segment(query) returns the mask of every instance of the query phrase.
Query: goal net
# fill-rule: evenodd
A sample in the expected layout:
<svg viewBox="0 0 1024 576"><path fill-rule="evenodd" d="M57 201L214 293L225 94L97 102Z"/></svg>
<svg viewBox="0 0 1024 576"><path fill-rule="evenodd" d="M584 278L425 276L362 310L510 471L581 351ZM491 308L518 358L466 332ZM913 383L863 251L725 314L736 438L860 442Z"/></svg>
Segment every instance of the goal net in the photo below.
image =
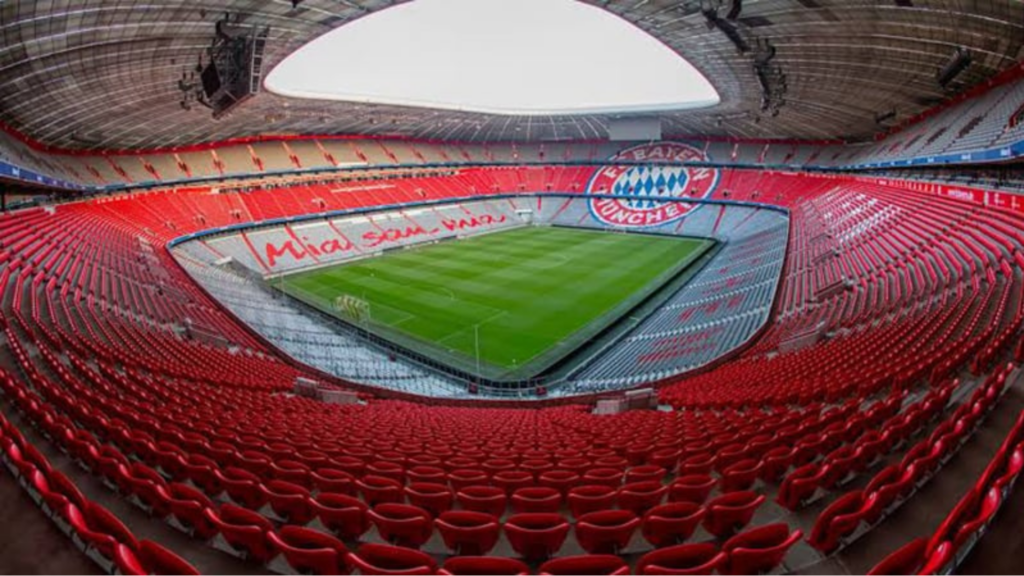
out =
<svg viewBox="0 0 1024 576"><path fill-rule="evenodd" d="M370 320L370 303L363 299L350 294L344 294L335 298L333 308L336 313L350 320L357 322L364 322Z"/></svg>

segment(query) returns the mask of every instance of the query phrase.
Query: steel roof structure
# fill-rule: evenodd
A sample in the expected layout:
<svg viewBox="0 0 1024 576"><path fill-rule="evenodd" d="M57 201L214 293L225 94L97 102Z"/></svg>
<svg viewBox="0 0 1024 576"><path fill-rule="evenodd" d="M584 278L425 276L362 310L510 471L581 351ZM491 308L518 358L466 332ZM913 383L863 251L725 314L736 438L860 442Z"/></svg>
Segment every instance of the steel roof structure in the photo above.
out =
<svg viewBox="0 0 1024 576"><path fill-rule="evenodd" d="M365 134L466 141L519 141L605 139L611 115L509 116L389 106L290 99L263 92L226 117L215 121L204 107L181 108L178 81L214 38L215 23L229 12L242 26L269 27L264 72L312 39L347 22L397 3L385 0L244 0L199 3L173 0L46 0L3 2L0 11L0 121L41 144L68 149L143 149L184 145L266 134ZM1009 0L606 0L591 2L622 17L669 45L706 75L719 92L723 102L710 109L659 114L665 136L706 135L747 138L828 139L865 139L880 130L879 118L894 110L896 121L921 112L954 92L980 83L1024 58L1024 2ZM776 103L778 114L763 111L762 88L754 63L769 57L772 68L785 76L785 90ZM971 52L971 65L945 90L936 80L936 73L960 46Z"/></svg>

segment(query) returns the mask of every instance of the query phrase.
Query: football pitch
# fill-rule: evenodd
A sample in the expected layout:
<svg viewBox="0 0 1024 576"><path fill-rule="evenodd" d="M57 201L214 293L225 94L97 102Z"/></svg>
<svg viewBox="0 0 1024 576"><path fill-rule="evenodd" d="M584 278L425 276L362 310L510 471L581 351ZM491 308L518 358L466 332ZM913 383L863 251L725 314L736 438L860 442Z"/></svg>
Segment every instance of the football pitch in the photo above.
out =
<svg viewBox="0 0 1024 576"><path fill-rule="evenodd" d="M501 232L403 249L345 264L292 274L272 282L274 287L322 311L435 360L488 378L509 380L529 377L546 369L617 320L691 264L714 244L714 240L548 227L525 227Z"/></svg>

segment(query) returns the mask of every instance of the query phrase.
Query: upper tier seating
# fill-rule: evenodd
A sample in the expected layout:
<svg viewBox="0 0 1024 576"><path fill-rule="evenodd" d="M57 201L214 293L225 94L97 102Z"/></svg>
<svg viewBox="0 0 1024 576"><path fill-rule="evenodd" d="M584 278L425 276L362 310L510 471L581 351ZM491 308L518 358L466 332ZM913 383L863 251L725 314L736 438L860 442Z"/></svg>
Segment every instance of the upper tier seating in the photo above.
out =
<svg viewBox="0 0 1024 576"><path fill-rule="evenodd" d="M1024 141L1024 122L1015 123L1010 119L1024 104L1024 79L999 86L983 94L947 108L936 114L855 153L850 163L854 164L873 163L916 158L930 157L961 152L990 150Z"/></svg>
<svg viewBox="0 0 1024 576"><path fill-rule="evenodd" d="M519 192L582 191L588 181L573 173L590 174L591 167L567 169L542 166L514 167L521 163L566 162L600 162L616 156L628 143L533 143L464 145L372 139L324 138L215 145L207 149L99 155L56 155L34 149L0 130L0 161L79 186L117 188L222 178L247 178L253 175L296 174L347 168L374 169L409 167L503 164L509 169L480 178L468 177L479 185L473 193L487 193L499 190ZM913 161L917 163L983 161L965 153L986 153L985 162L1019 155L1024 136L1024 78L1017 78L945 107L885 137L868 144L834 144L713 140L691 142L712 161L747 166L772 166L841 168ZM329 193L320 198L332 204ZM288 198L279 198L287 206Z"/></svg>
<svg viewBox="0 0 1024 576"><path fill-rule="evenodd" d="M116 188L224 178L246 178L254 175L295 174L347 168L376 169L400 166L410 167L503 164L510 170L487 177L476 194L501 190L528 192L583 190L587 181L571 175L571 171L538 166L512 168L523 163L566 162L600 162L616 156L628 143L570 143L450 144L380 139L356 139L325 136L315 139L286 139L248 144L235 142L176 151L148 151L137 154L55 154L35 149L5 131L0 131L0 161L77 186ZM978 162L1018 157L1024 137L1024 76L1016 68L1018 76L956 103L943 105L921 119L869 144L696 140L691 143L711 161L745 166L842 168L889 163ZM988 153L983 159L966 153Z"/></svg>

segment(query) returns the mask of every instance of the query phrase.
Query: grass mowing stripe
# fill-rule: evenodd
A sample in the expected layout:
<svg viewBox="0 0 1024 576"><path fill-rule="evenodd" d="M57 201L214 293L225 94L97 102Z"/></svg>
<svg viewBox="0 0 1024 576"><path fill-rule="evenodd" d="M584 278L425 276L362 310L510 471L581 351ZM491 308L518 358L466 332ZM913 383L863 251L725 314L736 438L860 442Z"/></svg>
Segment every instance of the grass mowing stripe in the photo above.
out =
<svg viewBox="0 0 1024 576"><path fill-rule="evenodd" d="M707 240L571 229L530 227L386 253L379 257L292 275L283 280L288 293L327 309L337 296L348 293L369 302L371 318L368 328L392 335L404 345L419 343L424 351L439 353L463 369L473 363L476 345L489 374L525 374L532 359L558 360L560 349L575 347L573 337L607 324L625 300L650 290L653 280L667 278L710 246Z"/></svg>

